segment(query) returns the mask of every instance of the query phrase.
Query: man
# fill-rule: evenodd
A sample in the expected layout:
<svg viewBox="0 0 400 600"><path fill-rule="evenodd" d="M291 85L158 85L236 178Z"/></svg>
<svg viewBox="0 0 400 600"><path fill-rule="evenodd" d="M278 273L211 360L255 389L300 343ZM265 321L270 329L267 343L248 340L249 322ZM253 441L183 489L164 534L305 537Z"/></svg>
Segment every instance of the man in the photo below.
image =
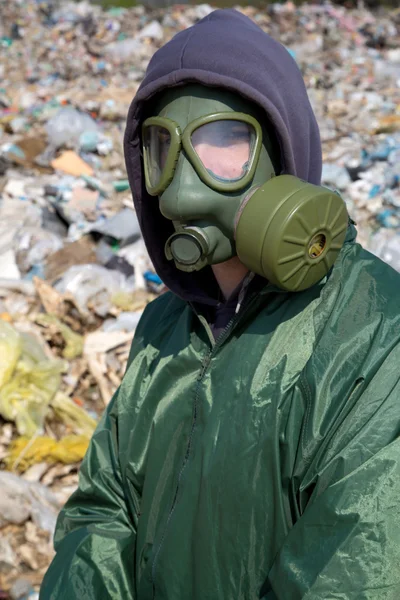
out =
<svg viewBox="0 0 400 600"><path fill-rule="evenodd" d="M149 304L137 329L126 375L94 435L81 469L79 488L61 512L55 537L56 556L43 582L40 599L237 600L398 599L400 592L400 479L399 404L400 324L399 307L400 275L355 243L356 232L340 197L320 187L321 151L318 129L299 70L286 50L237 11L217 11L178 35L155 54L129 112L125 141L126 162L138 217L154 267L171 291Z"/></svg>

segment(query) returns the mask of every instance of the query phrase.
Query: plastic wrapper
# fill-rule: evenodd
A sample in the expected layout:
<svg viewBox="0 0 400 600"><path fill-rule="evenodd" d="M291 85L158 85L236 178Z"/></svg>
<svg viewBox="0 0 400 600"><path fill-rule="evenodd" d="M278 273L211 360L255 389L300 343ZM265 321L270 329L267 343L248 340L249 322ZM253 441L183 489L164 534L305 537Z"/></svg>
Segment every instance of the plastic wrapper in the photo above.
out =
<svg viewBox="0 0 400 600"><path fill-rule="evenodd" d="M0 413L5 420L15 421L18 433L22 435L32 436L41 431L50 402L59 387L61 379L61 374L66 368L64 361L56 360L50 360L46 357L42 348L32 335L26 334L20 334L9 324L1 324L3 334L1 338L2 360L1 364L5 364L0 389Z"/></svg>

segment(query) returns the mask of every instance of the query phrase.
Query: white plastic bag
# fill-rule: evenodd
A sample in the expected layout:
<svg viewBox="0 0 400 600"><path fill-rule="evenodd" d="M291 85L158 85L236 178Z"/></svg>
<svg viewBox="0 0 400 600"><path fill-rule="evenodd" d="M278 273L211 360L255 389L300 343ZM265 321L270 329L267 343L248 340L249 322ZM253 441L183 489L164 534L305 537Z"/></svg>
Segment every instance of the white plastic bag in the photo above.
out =
<svg viewBox="0 0 400 600"><path fill-rule="evenodd" d="M70 144L74 145L79 143L80 136L85 132L99 132L99 128L96 122L88 115L77 110L73 107L66 107L59 110L57 114L49 120L46 126L49 142L52 147L58 148L66 144Z"/></svg>

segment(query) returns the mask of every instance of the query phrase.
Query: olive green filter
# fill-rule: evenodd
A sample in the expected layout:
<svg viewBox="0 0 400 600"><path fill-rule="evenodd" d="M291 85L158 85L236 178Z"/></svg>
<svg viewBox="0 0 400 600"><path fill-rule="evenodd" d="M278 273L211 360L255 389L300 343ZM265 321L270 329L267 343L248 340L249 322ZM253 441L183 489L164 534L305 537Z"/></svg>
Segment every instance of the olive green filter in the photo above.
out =
<svg viewBox="0 0 400 600"><path fill-rule="evenodd" d="M333 265L344 242L347 228L348 216L345 204L341 197L329 189L304 182L293 176L283 175L271 179L255 191L241 210L236 227L236 247L238 258L252 271L261 275L277 286L288 291L299 291L309 288L323 278Z"/></svg>

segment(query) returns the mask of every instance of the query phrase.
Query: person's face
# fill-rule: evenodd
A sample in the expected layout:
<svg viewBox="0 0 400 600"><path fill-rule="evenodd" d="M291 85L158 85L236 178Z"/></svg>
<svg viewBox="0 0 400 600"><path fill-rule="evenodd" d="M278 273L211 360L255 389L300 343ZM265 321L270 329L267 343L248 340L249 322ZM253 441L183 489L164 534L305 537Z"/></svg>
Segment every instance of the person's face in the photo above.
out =
<svg viewBox="0 0 400 600"><path fill-rule="evenodd" d="M241 203L252 187L258 187L274 175L274 168L264 140L264 132L260 120L263 116L256 107L234 92L193 84L182 87L172 88L157 98L142 125L143 146L146 186L150 196L157 196L159 209L164 218L172 222L174 230L166 242L165 251L168 260L174 259L177 267L187 271L198 270L207 265L223 263L235 255L235 219ZM268 135L265 131L265 139L270 146Z"/></svg>
<svg viewBox="0 0 400 600"><path fill-rule="evenodd" d="M246 171L246 164L249 160L251 151L251 133L249 125L240 121L226 120L209 123L195 130L192 135L192 143L196 152L203 164L213 175L228 180L237 179L243 176Z"/></svg>

